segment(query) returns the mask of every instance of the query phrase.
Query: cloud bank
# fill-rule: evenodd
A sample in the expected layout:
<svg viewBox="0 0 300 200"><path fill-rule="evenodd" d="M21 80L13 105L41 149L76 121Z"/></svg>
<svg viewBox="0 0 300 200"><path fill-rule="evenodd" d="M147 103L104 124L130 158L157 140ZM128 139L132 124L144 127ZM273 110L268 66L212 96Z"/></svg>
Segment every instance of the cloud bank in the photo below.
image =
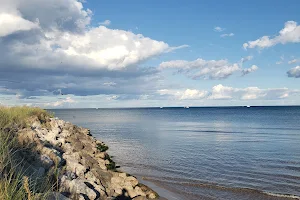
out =
<svg viewBox="0 0 300 200"><path fill-rule="evenodd" d="M164 62L162 62L158 67L162 70L170 69L174 69L178 70L178 73L182 73L193 79L223 79L227 78L236 72L240 72L244 75L248 74L257 70L258 68L257 66L247 69L242 69L238 63L231 63L230 64L228 60L206 60L199 58L193 61L179 60L175 60ZM242 59L242 62L246 62L248 60L252 59L252 57L247 57Z"/></svg>
<svg viewBox="0 0 300 200"><path fill-rule="evenodd" d="M198 90L194 89L176 90L170 90L166 89L162 90L158 90L157 93L161 95L168 95L171 99L180 100L200 100L204 99L213 100L270 100L283 99L287 98L292 95L300 93L300 90L291 90L287 88L262 89L257 87L237 88L227 86L223 86L221 83L217 85L213 86L211 91Z"/></svg>

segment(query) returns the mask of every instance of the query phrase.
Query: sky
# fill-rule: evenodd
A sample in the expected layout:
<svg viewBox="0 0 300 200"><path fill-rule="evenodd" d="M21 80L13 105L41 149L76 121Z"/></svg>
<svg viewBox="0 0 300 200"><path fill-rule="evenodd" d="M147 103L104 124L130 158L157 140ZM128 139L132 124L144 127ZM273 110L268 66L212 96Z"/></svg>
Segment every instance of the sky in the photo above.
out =
<svg viewBox="0 0 300 200"><path fill-rule="evenodd" d="M0 0L0 105L14 106L18 105L37 106L45 108L84 108L141 107L194 106L294 105L300 105L300 1L296 0L285 1L257 0L247 1L231 0L227 1L195 0L180 1L166 0L139 1L95 0Z"/></svg>

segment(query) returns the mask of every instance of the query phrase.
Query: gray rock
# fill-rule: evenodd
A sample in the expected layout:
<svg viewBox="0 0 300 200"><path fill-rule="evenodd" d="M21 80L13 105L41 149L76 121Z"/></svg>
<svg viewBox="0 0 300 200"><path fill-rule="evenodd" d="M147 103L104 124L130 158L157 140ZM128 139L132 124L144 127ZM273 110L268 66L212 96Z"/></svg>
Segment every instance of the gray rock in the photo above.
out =
<svg viewBox="0 0 300 200"><path fill-rule="evenodd" d="M70 191L77 194L85 194L88 198L92 200L96 199L97 195L95 191L90 188L86 185L84 180L80 179L75 179L73 180L69 183Z"/></svg>
<svg viewBox="0 0 300 200"><path fill-rule="evenodd" d="M41 124L40 121L35 121L31 126L32 129L37 129L41 128Z"/></svg>
<svg viewBox="0 0 300 200"><path fill-rule="evenodd" d="M40 159L45 166L45 167L49 168L54 165L54 161L47 155L46 154L42 154L40 157Z"/></svg>
<svg viewBox="0 0 300 200"><path fill-rule="evenodd" d="M47 198L47 200L72 200L68 198L61 194L62 193L56 192L52 192L52 194L51 192Z"/></svg>
<svg viewBox="0 0 300 200"><path fill-rule="evenodd" d="M40 167L39 167L37 172L37 176L40 177L44 176L46 170L44 169L46 168Z"/></svg>

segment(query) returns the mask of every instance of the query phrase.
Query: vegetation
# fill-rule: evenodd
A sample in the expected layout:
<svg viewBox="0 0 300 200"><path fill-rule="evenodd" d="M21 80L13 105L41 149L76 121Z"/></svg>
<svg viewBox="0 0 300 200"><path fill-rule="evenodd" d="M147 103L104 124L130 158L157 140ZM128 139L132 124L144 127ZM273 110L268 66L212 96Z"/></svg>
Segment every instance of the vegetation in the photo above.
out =
<svg viewBox="0 0 300 200"><path fill-rule="evenodd" d="M47 117L53 117L53 115L45 110L39 108L31 107L25 107L27 106L21 107L2 107L4 106L0 107L0 129L19 127L26 127L27 125L26 120L27 120L31 117L37 117L42 123L45 122Z"/></svg>
<svg viewBox="0 0 300 200"><path fill-rule="evenodd" d="M52 117L46 111L38 108L26 107L0 107L0 200L27 200L46 199L49 194L53 189L50 179L50 176L46 175L45 177L35 177L25 168L24 161L21 152L25 150L24 147L20 146L16 137L16 129L19 128L27 127L27 120L33 117L37 117L41 122L45 122L47 117Z"/></svg>
<svg viewBox="0 0 300 200"><path fill-rule="evenodd" d="M104 152L108 150L109 149L108 146L107 146L104 144L97 144L97 148L100 152Z"/></svg>
<svg viewBox="0 0 300 200"><path fill-rule="evenodd" d="M110 163L108 164L106 164L107 169L112 171L116 171L116 167L117 168L119 167L115 165L117 164L112 160L110 156L109 157L108 155L107 160L109 160Z"/></svg>

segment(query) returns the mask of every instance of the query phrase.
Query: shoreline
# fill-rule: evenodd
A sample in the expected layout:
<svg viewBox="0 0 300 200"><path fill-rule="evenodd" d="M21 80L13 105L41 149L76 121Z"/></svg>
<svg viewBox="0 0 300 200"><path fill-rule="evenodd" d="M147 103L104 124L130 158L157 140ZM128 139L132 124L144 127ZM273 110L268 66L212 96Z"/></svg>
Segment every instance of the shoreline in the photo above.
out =
<svg viewBox="0 0 300 200"><path fill-rule="evenodd" d="M274 192L270 192L257 189L250 188L236 187L228 187L220 185L213 183L208 184L206 183L202 185L198 184L188 183L174 183L172 182L173 185L183 184L184 185L193 185L198 188L214 188L216 192L218 190L229 191L235 194L242 196L249 196L246 198L237 198L240 199L245 199L249 200L256 199L262 200L266 199L271 200L291 200L300 199L300 196L295 195L291 194L282 194ZM179 198L190 199L195 199L195 200L200 198L203 199L210 199L210 198L206 196L202 196L191 194L187 194L189 193L184 194L185 192L180 195L177 191L177 190L167 185L167 182L163 183L164 181L157 180L150 178L146 177L142 179L147 183L151 183L155 185L159 188L164 188L162 189L166 190L175 195L177 194L178 198L175 197L174 200ZM229 198L223 198L226 199L231 199ZM212 199L214 199L213 196Z"/></svg>
<svg viewBox="0 0 300 200"><path fill-rule="evenodd" d="M32 167L31 171L41 176L45 175L55 168L60 171L58 179L59 185L59 192L54 193L55 197L59 196L62 198L93 200L100 199L131 199L135 200L158 199L158 194L152 189L138 181L137 178L126 173L117 170L115 163L107 152L108 146L99 140L92 136L89 130L57 118L50 118L42 122L37 118L34 117L29 120L30 128L25 128L17 131L18 139L23 146L29 144L34 146L31 153L35 154L34 162L39 161L39 165ZM28 159L28 165L34 165L33 161Z"/></svg>

